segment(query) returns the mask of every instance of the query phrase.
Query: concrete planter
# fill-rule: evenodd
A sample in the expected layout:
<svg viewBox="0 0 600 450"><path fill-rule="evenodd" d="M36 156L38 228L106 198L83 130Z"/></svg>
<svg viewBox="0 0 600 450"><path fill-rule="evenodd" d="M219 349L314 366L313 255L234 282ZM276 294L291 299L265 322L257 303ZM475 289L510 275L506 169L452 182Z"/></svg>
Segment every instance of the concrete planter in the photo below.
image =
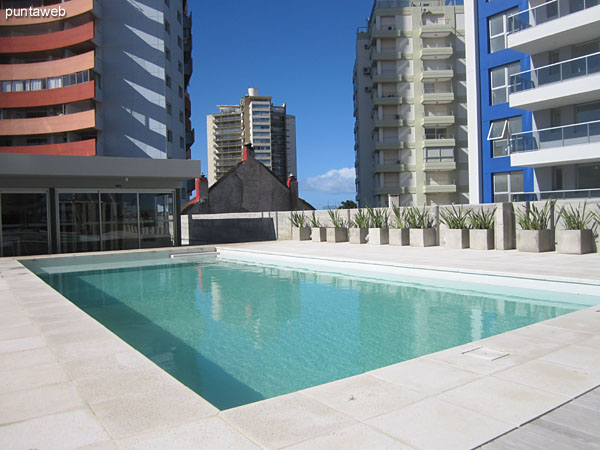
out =
<svg viewBox="0 0 600 450"><path fill-rule="evenodd" d="M594 239L592 230L557 230L556 234L557 240L557 250L559 253L578 254L584 254L593 252L593 243Z"/></svg>
<svg viewBox="0 0 600 450"><path fill-rule="evenodd" d="M460 249L469 248L469 229L447 229L445 232L445 247L447 248Z"/></svg>
<svg viewBox="0 0 600 450"><path fill-rule="evenodd" d="M305 240L310 240L311 238L311 228L309 227L292 227L292 240L302 241Z"/></svg>
<svg viewBox="0 0 600 450"><path fill-rule="evenodd" d="M554 247L553 233L552 230L547 229L543 230L517 230L517 250L523 252L543 252L552 251Z"/></svg>
<svg viewBox="0 0 600 450"><path fill-rule="evenodd" d="M435 228L428 228L424 229L416 228L411 228L409 234L410 246L417 247L421 247L436 246L436 232Z"/></svg>
<svg viewBox="0 0 600 450"><path fill-rule="evenodd" d="M313 242L326 242L326 230L328 230L324 227L312 227L311 230L311 237Z"/></svg>
<svg viewBox="0 0 600 450"><path fill-rule="evenodd" d="M367 242L368 229L364 228L349 228L348 232L349 234L349 242L352 244L363 244Z"/></svg>
<svg viewBox="0 0 600 450"><path fill-rule="evenodd" d="M369 228L368 231L369 235L369 239L368 243L374 245L385 245L389 243L389 229L385 228Z"/></svg>
<svg viewBox="0 0 600 450"><path fill-rule="evenodd" d="M389 245L404 246L409 245L409 229L405 228L399 229L390 228L389 231Z"/></svg>
<svg viewBox="0 0 600 450"><path fill-rule="evenodd" d="M335 243L340 242L348 242L348 228L344 227L327 227L326 238L327 242Z"/></svg>
<svg viewBox="0 0 600 450"><path fill-rule="evenodd" d="M480 250L490 250L494 248L494 229L470 229L469 234L470 248Z"/></svg>

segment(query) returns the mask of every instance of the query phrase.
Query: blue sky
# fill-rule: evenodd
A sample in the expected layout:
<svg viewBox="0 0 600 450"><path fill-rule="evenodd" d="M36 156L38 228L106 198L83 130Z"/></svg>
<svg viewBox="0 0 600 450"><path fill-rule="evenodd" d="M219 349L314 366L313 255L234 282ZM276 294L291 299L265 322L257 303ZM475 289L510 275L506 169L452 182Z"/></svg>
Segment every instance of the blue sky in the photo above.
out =
<svg viewBox="0 0 600 450"><path fill-rule="evenodd" d="M354 129L352 75L355 53L355 35L357 27L364 26L372 6L372 0L339 0L327 1L305 0L206 1L192 0L190 6L193 16L193 48L194 70L190 86L192 101L192 121L197 135L191 156L202 161L203 171L207 168L206 115L215 112L217 104L237 104L250 87L258 87L260 95L271 95L276 106L286 102L288 113L296 116L298 171L301 196L317 208L354 198Z"/></svg>

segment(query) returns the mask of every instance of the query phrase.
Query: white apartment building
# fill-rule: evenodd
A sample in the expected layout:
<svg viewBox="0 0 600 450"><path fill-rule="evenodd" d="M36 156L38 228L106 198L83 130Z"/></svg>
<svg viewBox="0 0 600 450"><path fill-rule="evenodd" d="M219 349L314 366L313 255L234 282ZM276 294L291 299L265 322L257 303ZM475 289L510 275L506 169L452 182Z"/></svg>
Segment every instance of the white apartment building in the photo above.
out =
<svg viewBox="0 0 600 450"><path fill-rule="evenodd" d="M436 0L425 1L375 0L367 28L358 29L354 73L355 157L357 200L359 205L387 206L390 195L398 196L401 205L426 205L468 202L468 170L464 7L456 5L454 1Z"/></svg>
<svg viewBox="0 0 600 450"><path fill-rule="evenodd" d="M295 116L287 115L286 110L286 105L276 106L272 104L272 97L266 96L259 96L257 88L250 88L247 95L242 98L239 105L220 105L218 113L207 115L208 180L210 187L242 160L242 146L249 141L253 144L257 160L273 171L282 182L286 182L290 173L296 175L296 133Z"/></svg>
<svg viewBox="0 0 600 450"><path fill-rule="evenodd" d="M508 134L511 142L511 165L534 168L534 191L513 195L512 200L528 200L544 198L583 198L600 196L600 5L598 0L552 0L544 2L531 0L527 10L515 13L508 17L507 47L530 55L530 68L511 75L509 101L511 107L532 111L532 130L515 133L510 130L510 124L499 124L489 131L489 139L496 139Z"/></svg>

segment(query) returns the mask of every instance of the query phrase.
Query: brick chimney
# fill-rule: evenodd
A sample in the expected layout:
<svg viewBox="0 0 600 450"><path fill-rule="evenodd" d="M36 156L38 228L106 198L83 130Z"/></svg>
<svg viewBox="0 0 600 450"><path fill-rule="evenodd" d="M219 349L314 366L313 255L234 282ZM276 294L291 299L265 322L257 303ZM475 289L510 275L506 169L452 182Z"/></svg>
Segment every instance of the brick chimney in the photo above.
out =
<svg viewBox="0 0 600 450"><path fill-rule="evenodd" d="M250 158L254 159L255 157L255 152L251 143L245 143L243 147L242 161L245 161Z"/></svg>
<svg viewBox="0 0 600 450"><path fill-rule="evenodd" d="M287 186L289 189L290 206L290 210L295 211L298 207L298 196L299 198L298 189L298 182L295 176L291 172L287 180Z"/></svg>

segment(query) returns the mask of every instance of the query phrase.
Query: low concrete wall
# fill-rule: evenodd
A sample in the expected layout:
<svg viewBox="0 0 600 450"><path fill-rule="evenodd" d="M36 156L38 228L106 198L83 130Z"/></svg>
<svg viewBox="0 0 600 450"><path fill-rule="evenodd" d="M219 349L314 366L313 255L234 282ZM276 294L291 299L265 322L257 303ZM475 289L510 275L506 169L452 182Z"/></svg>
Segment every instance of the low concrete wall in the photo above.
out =
<svg viewBox="0 0 600 450"><path fill-rule="evenodd" d="M206 214L182 216L182 245L214 244L221 243L291 239L291 211L270 212L250 213ZM525 210L529 204L534 204L538 207L543 207L544 201L471 205L459 205L468 210L496 210L494 233L495 249L508 250L516 248L516 233L519 228L516 212ZM440 211L451 209L450 205L428 207L430 216L434 221L438 245L444 244L446 227L440 220ZM584 200L562 200L556 202L551 223L551 230L564 229L562 220L558 220L558 213L563 206L583 208ZM327 210L317 210L313 212L323 226L332 226L330 218ZM352 221L359 209L337 210L346 223ZM587 211L599 212L600 199L589 199L587 203ZM595 252L600 248L600 237L595 235ZM391 224L394 216L391 208L376 208L388 210ZM312 216L313 211L304 211L307 218Z"/></svg>

